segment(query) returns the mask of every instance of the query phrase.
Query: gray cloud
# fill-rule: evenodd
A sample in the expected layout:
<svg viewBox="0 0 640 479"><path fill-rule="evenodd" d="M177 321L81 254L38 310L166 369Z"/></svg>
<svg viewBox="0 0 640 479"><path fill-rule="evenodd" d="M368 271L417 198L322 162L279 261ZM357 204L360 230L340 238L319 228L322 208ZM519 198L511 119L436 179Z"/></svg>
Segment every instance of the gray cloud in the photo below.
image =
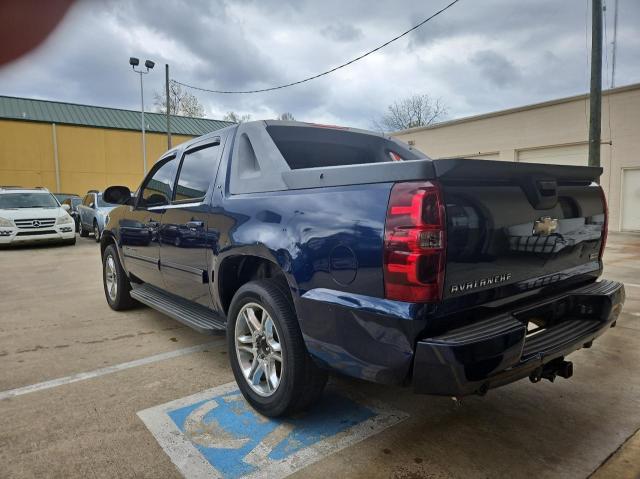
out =
<svg viewBox="0 0 640 479"><path fill-rule="evenodd" d="M339 22L339 23L329 25L323 28L321 32L325 37L338 42L350 42L362 38L363 34L360 29L352 25Z"/></svg>
<svg viewBox="0 0 640 479"><path fill-rule="evenodd" d="M470 60L488 80L498 87L503 87L510 86L516 83L521 77L520 71L516 67L513 62L500 53L490 50L481 50L472 55Z"/></svg>
<svg viewBox="0 0 640 479"><path fill-rule="evenodd" d="M127 64L128 56L153 59L159 66L144 78L147 109L152 109L153 91L163 91L163 63L170 63L173 79L214 89L254 89L297 80L342 63L406 30L445 5L447 1L389 0L373 4L367 0L286 0L190 1L112 0L105 2L78 2L62 25L40 49L0 70L0 94L34 97L135 109L139 108L139 80ZM541 101L588 91L589 77L586 20L591 19L584 3L553 0L485 0L481 2L463 1L415 32L362 61L326 77L288 89L254 95L220 95L196 92L210 117L220 117L230 109L257 118L271 117L290 110L299 119L366 127L393 101L412 93L428 93L445 101L452 118ZM620 0L617 77L617 85L640 81L640 3L634 0ZM607 19L609 43L613 32L611 7Z"/></svg>

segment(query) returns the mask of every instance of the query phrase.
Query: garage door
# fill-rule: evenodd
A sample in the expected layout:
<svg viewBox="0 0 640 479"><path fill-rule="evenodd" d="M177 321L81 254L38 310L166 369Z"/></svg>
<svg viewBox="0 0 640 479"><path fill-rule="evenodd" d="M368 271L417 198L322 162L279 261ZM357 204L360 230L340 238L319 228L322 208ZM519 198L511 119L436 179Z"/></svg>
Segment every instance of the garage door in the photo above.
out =
<svg viewBox="0 0 640 479"><path fill-rule="evenodd" d="M623 173L622 210L622 231L640 231L640 169L624 169Z"/></svg>
<svg viewBox="0 0 640 479"><path fill-rule="evenodd" d="M580 166L586 166L588 163L588 144L575 145L519 150L517 155L518 161L551 164L556 164Z"/></svg>

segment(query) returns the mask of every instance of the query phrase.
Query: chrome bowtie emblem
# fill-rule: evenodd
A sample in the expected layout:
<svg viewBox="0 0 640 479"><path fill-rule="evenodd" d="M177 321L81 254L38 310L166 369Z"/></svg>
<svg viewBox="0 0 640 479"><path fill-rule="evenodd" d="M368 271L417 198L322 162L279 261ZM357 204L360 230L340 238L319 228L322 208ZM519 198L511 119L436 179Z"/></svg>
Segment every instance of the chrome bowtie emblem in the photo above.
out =
<svg viewBox="0 0 640 479"><path fill-rule="evenodd" d="M32 226L35 228L39 228L41 224L40 223L38 220L34 220L33 222L32 220Z"/></svg>
<svg viewBox="0 0 640 479"><path fill-rule="evenodd" d="M550 217L542 217L534 222L533 235L544 236L548 236L556 231L558 224L558 220Z"/></svg>

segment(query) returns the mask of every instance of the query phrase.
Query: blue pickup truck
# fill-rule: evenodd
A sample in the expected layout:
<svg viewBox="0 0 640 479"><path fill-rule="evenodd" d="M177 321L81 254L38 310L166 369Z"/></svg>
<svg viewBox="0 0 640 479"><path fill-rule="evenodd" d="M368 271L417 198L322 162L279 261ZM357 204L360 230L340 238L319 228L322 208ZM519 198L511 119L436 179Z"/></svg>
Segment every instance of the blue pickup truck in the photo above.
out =
<svg viewBox="0 0 640 479"><path fill-rule="evenodd" d="M593 340L615 324L625 299L623 284L599 279L607 232L607 210L602 188L596 183L602 169L461 159L432 160L405 144L385 136L361 130L296 122L260 121L231 126L185 143L161 156L135 193L120 185L107 188L104 200L122 205L111 211L101 241L105 296L112 309L125 310L139 302L156 309L204 333L226 332L232 371L245 398L257 411L268 416L287 415L307 407L321 395L329 371L389 385L411 385L417 393L454 396L486 393L488 389L528 377L534 382L572 376L573 366L565 357L579 348L592 346Z"/></svg>

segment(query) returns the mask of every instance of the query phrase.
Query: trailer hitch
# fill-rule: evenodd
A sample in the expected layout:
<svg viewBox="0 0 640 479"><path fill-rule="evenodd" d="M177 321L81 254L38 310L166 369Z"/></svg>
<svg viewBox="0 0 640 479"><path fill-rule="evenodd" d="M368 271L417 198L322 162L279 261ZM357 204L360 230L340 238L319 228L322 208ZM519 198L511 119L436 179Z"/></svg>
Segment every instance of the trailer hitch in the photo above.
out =
<svg viewBox="0 0 640 479"><path fill-rule="evenodd" d="M536 383L545 378L553 383L557 375L566 379L570 378L573 374L573 363L570 361L565 361L564 358L558 358L536 369L530 374L529 378L531 382Z"/></svg>

